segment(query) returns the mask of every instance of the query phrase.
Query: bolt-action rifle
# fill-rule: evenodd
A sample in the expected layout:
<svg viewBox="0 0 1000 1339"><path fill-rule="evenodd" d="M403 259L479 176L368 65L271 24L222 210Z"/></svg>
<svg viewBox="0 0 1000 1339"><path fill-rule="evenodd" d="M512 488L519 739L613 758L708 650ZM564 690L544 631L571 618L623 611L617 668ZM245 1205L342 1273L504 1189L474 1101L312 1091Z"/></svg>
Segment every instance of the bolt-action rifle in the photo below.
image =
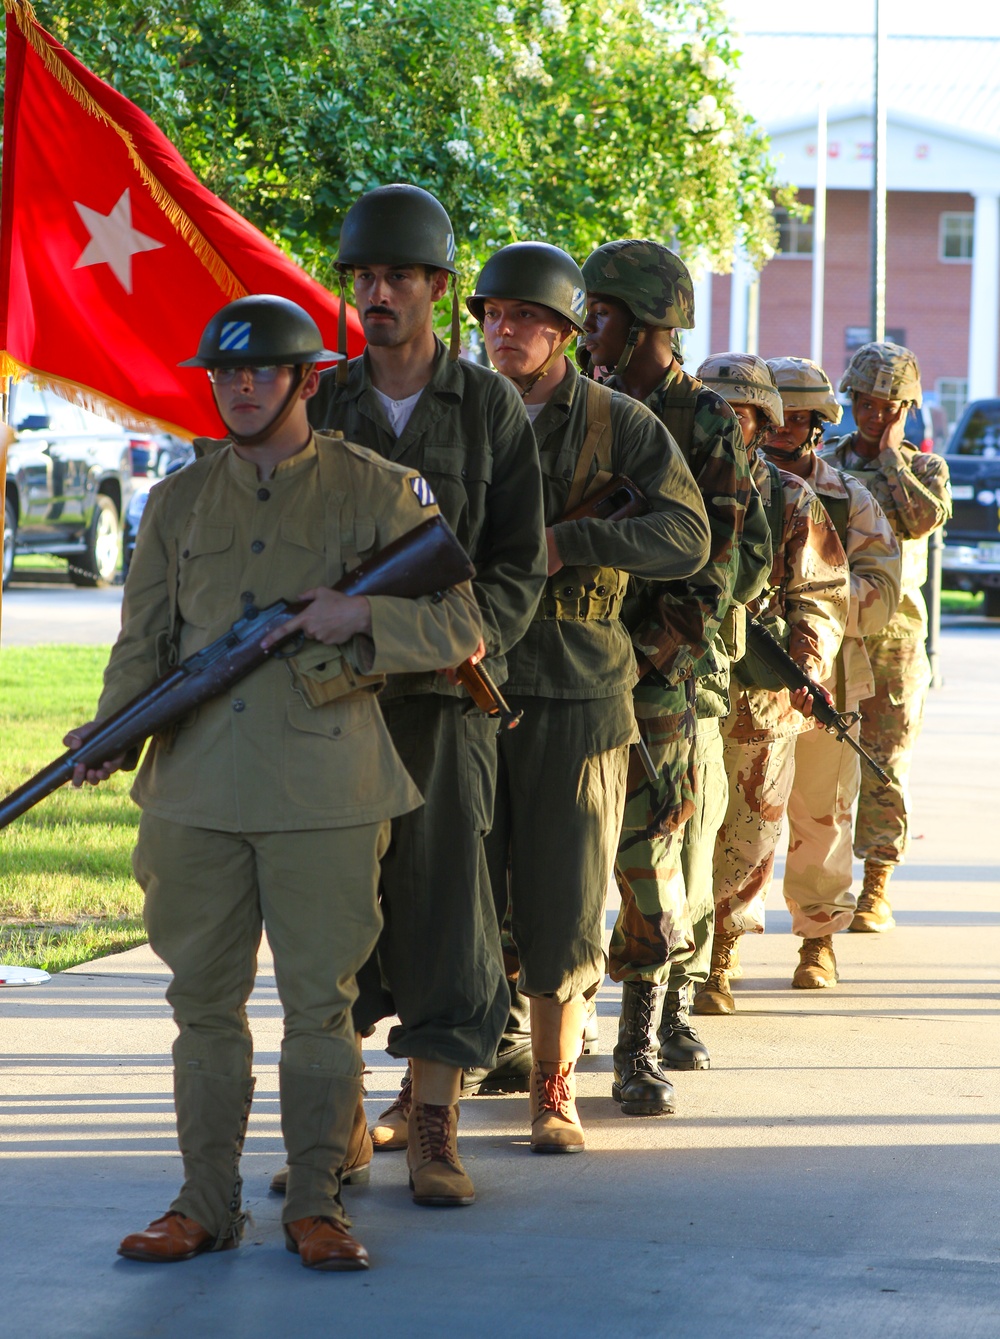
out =
<svg viewBox="0 0 1000 1339"><path fill-rule="evenodd" d="M858 712L840 713L827 701L820 686L804 672L764 626L754 618L748 618L746 634L748 644L790 692L805 688L810 692L813 701L812 714L825 729L853 749L884 786L892 785L889 776L850 734L850 728L861 718Z"/></svg>
<svg viewBox="0 0 1000 1339"><path fill-rule="evenodd" d="M81 745L64 753L0 802L0 830L71 779L76 766L96 767L107 760L140 748L147 739L162 732L251 673L284 645L286 656L303 635L295 631L264 650L260 642L307 607L306 603L280 600L264 609L248 608L226 633L176 666L146 690L101 723ZM474 566L442 516L434 516L396 540L344 576L333 588L347 595L383 595L414 599L441 592L476 575Z"/></svg>

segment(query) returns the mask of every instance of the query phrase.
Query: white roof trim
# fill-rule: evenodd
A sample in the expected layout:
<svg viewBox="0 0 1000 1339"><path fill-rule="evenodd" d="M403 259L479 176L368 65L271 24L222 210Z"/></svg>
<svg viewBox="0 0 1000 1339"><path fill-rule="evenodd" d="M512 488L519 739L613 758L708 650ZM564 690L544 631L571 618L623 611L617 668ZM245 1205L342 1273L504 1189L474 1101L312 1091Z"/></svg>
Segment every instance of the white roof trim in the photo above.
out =
<svg viewBox="0 0 1000 1339"><path fill-rule="evenodd" d="M915 116L889 108L887 112L887 123L994 150L1000 151L1000 137L967 130L956 125ZM814 129L817 124L817 115L804 116L760 126L772 141L783 135ZM827 115L828 127L860 118L871 118L873 109L871 103L856 103L829 109Z"/></svg>

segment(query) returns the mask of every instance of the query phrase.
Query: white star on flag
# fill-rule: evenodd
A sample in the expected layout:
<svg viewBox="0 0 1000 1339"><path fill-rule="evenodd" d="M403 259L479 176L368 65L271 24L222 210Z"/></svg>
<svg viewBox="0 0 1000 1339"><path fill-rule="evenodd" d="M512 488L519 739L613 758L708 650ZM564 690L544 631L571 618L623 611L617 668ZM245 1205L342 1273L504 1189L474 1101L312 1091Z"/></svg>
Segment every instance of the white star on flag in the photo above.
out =
<svg viewBox="0 0 1000 1339"><path fill-rule="evenodd" d="M108 264L126 292L132 293L132 274L131 257L139 253L161 248L165 245L132 227L130 193L127 187L110 213L104 215L74 200L74 206L90 235L90 240L73 267L78 268L104 263Z"/></svg>

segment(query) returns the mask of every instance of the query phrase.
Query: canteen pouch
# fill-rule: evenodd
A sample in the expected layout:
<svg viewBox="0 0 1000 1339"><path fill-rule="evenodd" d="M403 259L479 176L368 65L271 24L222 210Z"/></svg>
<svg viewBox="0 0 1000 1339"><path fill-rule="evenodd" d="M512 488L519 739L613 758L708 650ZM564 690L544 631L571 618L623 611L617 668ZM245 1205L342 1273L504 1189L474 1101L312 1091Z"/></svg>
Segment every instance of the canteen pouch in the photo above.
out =
<svg viewBox="0 0 1000 1339"><path fill-rule="evenodd" d="M353 669L338 647L309 641L302 650L286 661L295 691L309 708L318 708L336 700L366 689L377 689L385 683L385 675L365 675Z"/></svg>

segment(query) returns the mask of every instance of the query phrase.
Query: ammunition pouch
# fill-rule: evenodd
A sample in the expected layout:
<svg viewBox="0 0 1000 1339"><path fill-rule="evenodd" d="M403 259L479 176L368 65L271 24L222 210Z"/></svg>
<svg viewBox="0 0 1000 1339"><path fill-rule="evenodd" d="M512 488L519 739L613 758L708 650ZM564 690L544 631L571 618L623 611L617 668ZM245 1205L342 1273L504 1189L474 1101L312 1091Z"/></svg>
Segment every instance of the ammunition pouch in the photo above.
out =
<svg viewBox="0 0 1000 1339"><path fill-rule="evenodd" d="M732 673L743 688L760 688L772 691L778 691L787 687L784 683L769 666L757 656L753 649L747 649L745 655L732 665ZM787 653L789 649L790 639L790 627L786 620L773 614L758 620Z"/></svg>
<svg viewBox="0 0 1000 1339"><path fill-rule="evenodd" d="M718 634L732 663L740 660L746 655L746 606L733 602L729 606L719 625Z"/></svg>
<svg viewBox="0 0 1000 1339"><path fill-rule="evenodd" d="M562 620L585 621L600 619L618 619L628 585L628 575L618 569L588 566L575 566L562 569L548 578L535 618L541 621L558 619Z"/></svg>
<svg viewBox="0 0 1000 1339"><path fill-rule="evenodd" d="M308 642L303 650L286 661L294 689L308 707L317 708L352 694L381 687L385 681L385 675L365 675L355 671L343 655L339 647L312 642Z"/></svg>

